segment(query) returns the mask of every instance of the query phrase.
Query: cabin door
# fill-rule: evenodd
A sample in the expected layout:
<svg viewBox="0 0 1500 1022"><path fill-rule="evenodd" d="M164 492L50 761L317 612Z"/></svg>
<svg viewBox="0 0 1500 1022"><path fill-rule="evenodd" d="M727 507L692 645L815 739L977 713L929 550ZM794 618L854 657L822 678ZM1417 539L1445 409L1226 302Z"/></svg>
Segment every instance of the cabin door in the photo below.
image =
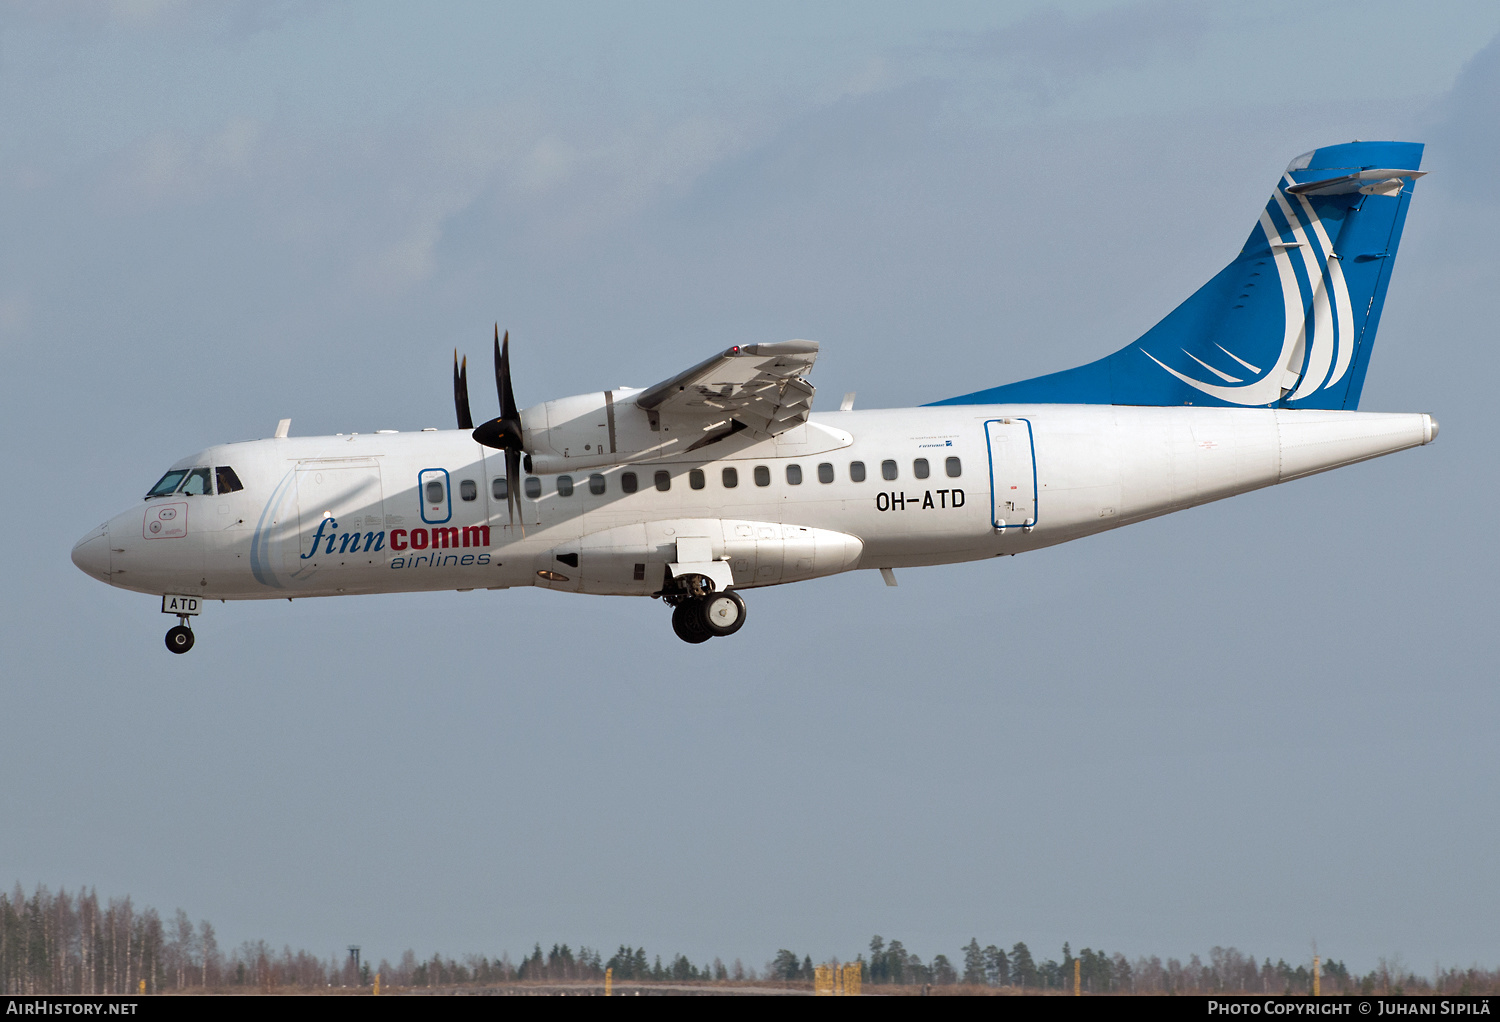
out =
<svg viewBox="0 0 1500 1022"><path fill-rule="evenodd" d="M1026 418L988 420L985 424L992 497L992 525L998 530L1022 529L1035 525L1037 518L1037 489L1035 461L1031 425Z"/></svg>
<svg viewBox="0 0 1500 1022"><path fill-rule="evenodd" d="M380 464L371 458L300 462L296 469L298 540L294 551L290 543L286 547L286 568L304 579L313 571L384 567L386 560L386 530Z"/></svg>

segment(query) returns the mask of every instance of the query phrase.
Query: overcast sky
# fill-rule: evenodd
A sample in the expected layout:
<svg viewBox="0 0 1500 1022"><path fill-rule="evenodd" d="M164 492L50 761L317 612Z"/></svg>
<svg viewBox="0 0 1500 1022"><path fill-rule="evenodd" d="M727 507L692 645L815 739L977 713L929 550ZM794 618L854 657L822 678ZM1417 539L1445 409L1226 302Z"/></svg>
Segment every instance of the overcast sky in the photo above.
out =
<svg viewBox="0 0 1500 1022"><path fill-rule="evenodd" d="M1500 7L1491 2L1273 2L446 5L79 0L0 7L0 452L10 487L0 635L0 884L80 886L214 922L225 945L256 937L328 954L522 954L536 940L763 963L778 950L850 958L877 932L928 959L969 941L1183 957L1219 945L1300 962L1318 951L1364 971L1395 955L1410 966L1500 964L1497 778L1493 379L1500 145ZM450 352L485 355L493 323L509 328L520 403L663 379L731 343L818 339L817 408L907 406L1076 365L1133 340L1234 256L1291 156L1358 137L1429 144L1361 407L1432 413L1443 425L1438 444L1011 560L901 572L896 590L870 571L752 593L747 628L732 640L685 646L659 603L517 590L209 606L191 655L170 656L156 600L99 585L68 562L74 540L135 501L172 461L214 442L265 436L287 415L296 434L452 425ZM475 415L493 415L494 396L476 386Z"/></svg>

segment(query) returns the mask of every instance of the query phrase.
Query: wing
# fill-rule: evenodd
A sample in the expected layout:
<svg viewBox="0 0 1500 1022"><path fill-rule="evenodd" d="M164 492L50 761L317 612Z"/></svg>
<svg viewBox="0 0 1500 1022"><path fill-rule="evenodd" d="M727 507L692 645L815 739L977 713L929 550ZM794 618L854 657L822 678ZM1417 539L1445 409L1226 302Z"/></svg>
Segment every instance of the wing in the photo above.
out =
<svg viewBox="0 0 1500 1022"><path fill-rule="evenodd" d="M705 435L694 448L740 430L748 430L759 436L775 436L808 420L815 388L803 378L811 369L819 350L816 341L793 340L784 342L734 347L640 393L635 402L652 416L665 416L675 421L693 422Z"/></svg>

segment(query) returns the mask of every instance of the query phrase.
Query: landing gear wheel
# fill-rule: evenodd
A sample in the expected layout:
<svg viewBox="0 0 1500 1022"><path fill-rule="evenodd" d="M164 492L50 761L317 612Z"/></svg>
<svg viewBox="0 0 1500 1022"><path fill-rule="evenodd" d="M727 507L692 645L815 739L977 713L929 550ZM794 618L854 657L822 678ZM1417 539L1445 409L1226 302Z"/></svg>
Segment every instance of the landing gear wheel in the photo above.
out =
<svg viewBox="0 0 1500 1022"><path fill-rule="evenodd" d="M187 652L193 647L195 639L192 630L184 626L173 626L166 634L165 642L168 649L175 654L182 654Z"/></svg>
<svg viewBox="0 0 1500 1022"><path fill-rule="evenodd" d="M706 629L714 636L728 636L738 631L745 621L746 607L744 600L732 589L710 594L701 603L701 611Z"/></svg>
<svg viewBox="0 0 1500 1022"><path fill-rule="evenodd" d="M678 637L692 645L708 641L714 635L709 630L703 610L702 600L687 600L674 608L672 619L673 628Z"/></svg>

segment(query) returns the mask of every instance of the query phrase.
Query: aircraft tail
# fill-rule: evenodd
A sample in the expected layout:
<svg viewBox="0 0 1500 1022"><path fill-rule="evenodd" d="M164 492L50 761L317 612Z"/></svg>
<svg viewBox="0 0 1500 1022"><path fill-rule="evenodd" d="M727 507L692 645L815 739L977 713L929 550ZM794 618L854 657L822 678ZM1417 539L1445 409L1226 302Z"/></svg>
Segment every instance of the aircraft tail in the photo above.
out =
<svg viewBox="0 0 1500 1022"><path fill-rule="evenodd" d="M1293 159L1237 258L1134 343L1105 358L1077 368L945 400L935 404L1048 403L1239 406L1333 409L1357 408L1407 210L1423 150L1422 143L1355 142L1318 149Z"/></svg>

